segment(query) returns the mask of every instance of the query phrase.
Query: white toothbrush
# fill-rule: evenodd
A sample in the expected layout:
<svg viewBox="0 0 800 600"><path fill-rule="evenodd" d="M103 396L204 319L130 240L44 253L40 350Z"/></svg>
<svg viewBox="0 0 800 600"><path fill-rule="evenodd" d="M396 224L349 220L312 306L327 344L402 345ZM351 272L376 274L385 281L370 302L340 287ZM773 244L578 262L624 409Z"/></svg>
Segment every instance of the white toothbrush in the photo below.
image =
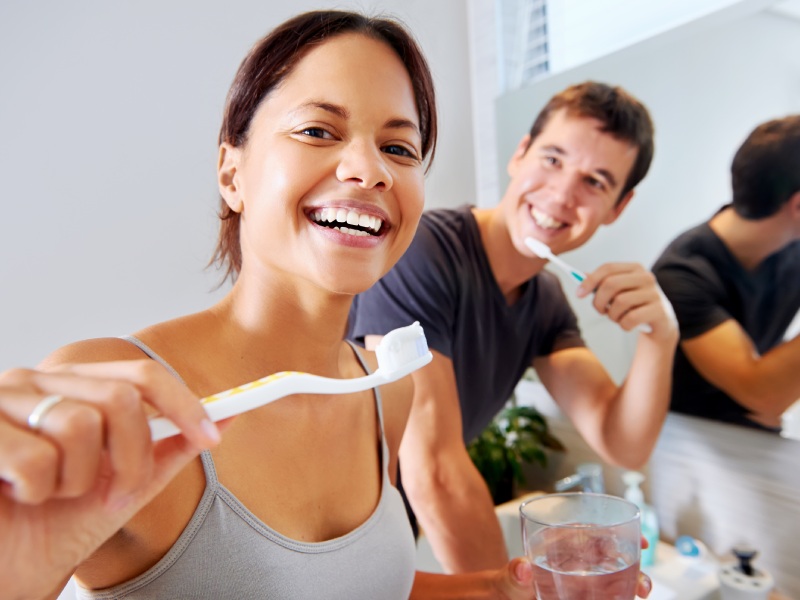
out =
<svg viewBox="0 0 800 600"><path fill-rule="evenodd" d="M531 237L526 237L524 242L528 248L538 256L552 262L579 282L581 282L587 277L584 273L574 268L554 254L550 248L542 242Z"/></svg>
<svg viewBox="0 0 800 600"><path fill-rule="evenodd" d="M567 273L577 281L581 282L587 277L584 273L574 268L554 254L550 248L542 242L531 237L525 237L524 242L528 248L538 256L547 260L553 263ZM646 323L642 323L635 328L638 330L645 333L652 333L652 327Z"/></svg>
<svg viewBox="0 0 800 600"><path fill-rule="evenodd" d="M346 379L329 378L300 372L286 371L277 373L247 384L200 399L211 421L218 421L262 406L291 394L337 394L358 392L397 380L429 363L432 359L422 327L416 322L411 325L393 330L386 334L375 349L379 368L371 374L361 377ZM152 439L156 441L180 433L179 429L166 417L157 417L150 420Z"/></svg>

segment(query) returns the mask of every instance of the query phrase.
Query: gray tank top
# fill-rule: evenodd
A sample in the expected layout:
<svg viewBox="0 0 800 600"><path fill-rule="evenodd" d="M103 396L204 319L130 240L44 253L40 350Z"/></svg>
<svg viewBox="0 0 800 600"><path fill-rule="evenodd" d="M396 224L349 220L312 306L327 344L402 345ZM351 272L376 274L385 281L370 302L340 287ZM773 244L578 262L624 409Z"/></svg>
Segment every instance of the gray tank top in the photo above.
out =
<svg viewBox="0 0 800 600"><path fill-rule="evenodd" d="M378 505L370 517L356 529L338 538L318 543L299 542L282 535L257 518L218 480L210 451L201 454L206 480L206 486L200 502L188 524L173 546L159 562L141 575L111 588L90 591L78 586L77 596L82 599L248 599L369 600L408 599L415 574L415 545L401 496L388 479L388 448L385 440L380 392L375 388L375 402L380 425L382 466L382 489ZM182 380L175 370L137 338L125 337L149 356L163 365L178 379ZM354 346L353 351L368 374L369 369Z"/></svg>

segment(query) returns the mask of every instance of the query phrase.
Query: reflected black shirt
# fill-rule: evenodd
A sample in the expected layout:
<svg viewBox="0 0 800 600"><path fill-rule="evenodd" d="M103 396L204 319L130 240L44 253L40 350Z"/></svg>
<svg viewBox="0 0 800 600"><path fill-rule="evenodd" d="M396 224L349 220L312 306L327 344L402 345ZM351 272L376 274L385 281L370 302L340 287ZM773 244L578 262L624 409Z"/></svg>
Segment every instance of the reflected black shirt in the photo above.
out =
<svg viewBox="0 0 800 600"><path fill-rule="evenodd" d="M673 241L654 264L653 271L661 287L674 307L679 323L681 340L693 339L730 319L735 319L751 338L758 352L762 355L781 343L787 329L800 309L800 242L794 242L768 257L753 271L746 271L706 222L687 231ZM748 410L706 380L694 368L679 346L675 356L671 409L678 412L759 428L763 428L747 418Z"/></svg>

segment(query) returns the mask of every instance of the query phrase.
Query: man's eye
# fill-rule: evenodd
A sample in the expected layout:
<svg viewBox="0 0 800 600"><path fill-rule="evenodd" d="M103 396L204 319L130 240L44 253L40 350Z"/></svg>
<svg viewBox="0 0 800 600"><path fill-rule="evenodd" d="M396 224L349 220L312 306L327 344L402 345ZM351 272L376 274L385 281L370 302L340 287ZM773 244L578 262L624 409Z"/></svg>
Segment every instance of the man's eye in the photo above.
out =
<svg viewBox="0 0 800 600"><path fill-rule="evenodd" d="M560 162L558 158L553 156L544 156L543 159L545 163L546 164L550 166L557 166Z"/></svg>
<svg viewBox="0 0 800 600"><path fill-rule="evenodd" d="M605 190L605 186L604 182L596 178L588 177L586 180L589 185L594 188L601 191Z"/></svg>

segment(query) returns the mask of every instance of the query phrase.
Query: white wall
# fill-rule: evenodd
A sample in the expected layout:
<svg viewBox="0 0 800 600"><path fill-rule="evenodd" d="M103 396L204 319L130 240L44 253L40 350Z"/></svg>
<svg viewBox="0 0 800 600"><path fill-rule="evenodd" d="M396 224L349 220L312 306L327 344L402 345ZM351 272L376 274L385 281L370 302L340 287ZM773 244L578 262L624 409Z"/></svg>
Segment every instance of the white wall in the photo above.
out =
<svg viewBox="0 0 800 600"><path fill-rule="evenodd" d="M4 141L0 149L0 178L3 188L0 246L0 367L32 366L57 346L82 338L125 334L146 325L209 306L224 290L210 293L219 275L203 270L216 242L216 140L225 94L241 59L256 40L286 17L315 8L356 8L399 16L415 32L431 64L440 100L440 143L427 184L427 206L456 206L474 197L473 160L466 11L463 0L396 0L259 2L255 0L228 0L107 2L102 0L45 1L5 0L0 5L0 123Z"/></svg>
<svg viewBox="0 0 800 600"><path fill-rule="evenodd" d="M598 57L621 49L677 28L695 24L710 16L717 20L724 13L735 15L748 14L775 3L775 0L650 0L643 2L632 0L551 0L547 6L551 72L557 72L583 64Z"/></svg>

